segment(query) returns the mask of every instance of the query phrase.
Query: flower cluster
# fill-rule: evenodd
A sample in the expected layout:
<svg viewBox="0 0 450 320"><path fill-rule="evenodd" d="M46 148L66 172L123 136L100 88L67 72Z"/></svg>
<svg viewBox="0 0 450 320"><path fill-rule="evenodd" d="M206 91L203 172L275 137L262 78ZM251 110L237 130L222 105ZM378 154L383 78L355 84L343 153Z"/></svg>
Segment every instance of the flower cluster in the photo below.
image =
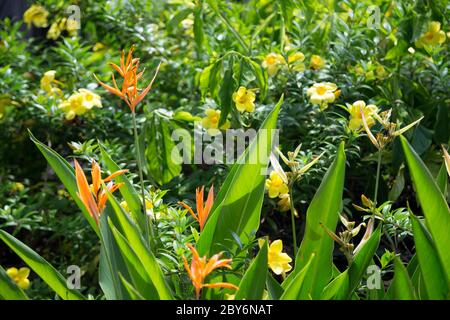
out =
<svg viewBox="0 0 450 320"><path fill-rule="evenodd" d="M65 113L65 117L67 120L71 120L78 116L83 115L94 107L102 108L102 105L100 96L87 89L80 89L71 95L68 99L61 102L57 107Z"/></svg>
<svg viewBox="0 0 450 320"><path fill-rule="evenodd" d="M352 104L347 104L347 108L350 115L349 123L348 126L351 131L356 132L362 131L364 127L362 117L362 113L364 113L368 127L372 127L376 122L374 116L374 115L378 113L378 107L372 104L368 105L362 100L358 100Z"/></svg>
<svg viewBox="0 0 450 320"><path fill-rule="evenodd" d="M72 37L77 35L77 31L80 27L78 21L74 19L61 18L52 23L47 33L47 38L50 39L55 40L59 38L62 33L62 32L67 31L68 35Z"/></svg>

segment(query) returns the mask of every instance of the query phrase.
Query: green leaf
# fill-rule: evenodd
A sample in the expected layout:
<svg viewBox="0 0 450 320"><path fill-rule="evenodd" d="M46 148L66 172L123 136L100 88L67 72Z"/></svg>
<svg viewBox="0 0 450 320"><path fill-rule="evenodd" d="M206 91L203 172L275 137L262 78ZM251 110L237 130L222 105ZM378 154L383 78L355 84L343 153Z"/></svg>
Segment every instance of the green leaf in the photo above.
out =
<svg viewBox="0 0 450 320"><path fill-rule="evenodd" d="M391 284L392 288L392 296L394 300L415 300L416 298L412 284L411 280L406 269L400 259L397 256L394 260L394 278Z"/></svg>
<svg viewBox="0 0 450 320"><path fill-rule="evenodd" d="M446 299L448 292L448 288L447 284L444 280L445 276L432 239L425 227L419 220L417 217L411 214L411 219L417 256L427 294L430 299Z"/></svg>
<svg viewBox="0 0 450 320"><path fill-rule="evenodd" d="M305 300L309 300L314 298L309 294L305 295L301 292L304 292L303 287L307 278L311 276L313 272L311 272L313 263L316 260L314 252L310 257L309 260L299 272L295 273L295 275L292 279L286 286L284 292L280 298L280 300L298 300L300 299ZM283 285L284 288L284 282Z"/></svg>
<svg viewBox="0 0 450 320"><path fill-rule="evenodd" d="M225 71L223 79L222 84L219 91L221 110L220 118L218 126L220 127L226 122L228 114L229 114L232 108L232 96L235 90L233 75L233 71L234 59L232 55L231 55L228 61L228 65Z"/></svg>
<svg viewBox="0 0 450 320"><path fill-rule="evenodd" d="M201 255L211 254L220 251L224 245L230 248L234 245L233 232L241 239L252 238L259 227L261 210L264 194L265 175L263 173L267 168L275 131L278 113L283 101L282 96L278 103L265 120L255 138L233 166L223 184L216 198L208 220L197 244L197 249Z"/></svg>
<svg viewBox="0 0 450 320"><path fill-rule="evenodd" d="M125 175L120 175L115 178L116 183L125 183L119 190L121 194L125 200L132 214L135 219L135 221L139 221L139 225L141 226L142 230L145 230L143 225L145 222L141 208L141 201L137 192L132 184L129 180ZM107 167L110 172L115 172L121 169L112 159L109 155L99 143L102 158Z"/></svg>
<svg viewBox="0 0 450 320"><path fill-rule="evenodd" d="M193 12L192 8L186 8L179 11L171 18L167 24L167 28L168 32L172 32L174 28L175 28L185 19Z"/></svg>
<svg viewBox="0 0 450 320"><path fill-rule="evenodd" d="M350 281L348 273L349 269L347 269L331 281L324 289L321 298L323 300L342 300L346 299L350 288Z"/></svg>
<svg viewBox="0 0 450 320"><path fill-rule="evenodd" d="M115 226L124 236L144 267L152 283L156 290L160 300L168 300L172 299L172 294L168 285L165 279L159 263L147 244L139 231L139 229L130 218L122 209L116 199L108 192L108 199L113 209L110 213L110 216Z"/></svg>
<svg viewBox="0 0 450 320"><path fill-rule="evenodd" d="M273 277L271 273L269 271L267 272L266 283L267 289L270 301L271 300L279 300L282 295L284 292L284 290L277 280Z"/></svg>
<svg viewBox="0 0 450 320"><path fill-rule="evenodd" d="M445 161L444 161L441 166L439 170L438 174L436 178L436 182L440 190L444 196L444 198L446 197L447 193L448 177L448 173L446 168Z"/></svg>
<svg viewBox="0 0 450 320"><path fill-rule="evenodd" d="M195 6L194 13L194 38L197 48L197 52L201 52L204 42L203 20L203 9L200 1L196 7Z"/></svg>
<svg viewBox="0 0 450 320"><path fill-rule="evenodd" d="M365 273L375 254L379 244L381 236L381 227L378 227L362 247L356 254L352 263L349 268L349 290L346 298L350 298L359 285L363 276Z"/></svg>
<svg viewBox="0 0 450 320"><path fill-rule="evenodd" d="M146 300L145 298L140 295L139 291L137 291L135 287L124 278L120 272L119 274L119 278L127 291L129 296L130 296L131 300Z"/></svg>
<svg viewBox="0 0 450 320"><path fill-rule="evenodd" d="M430 172L421 159L413 149L405 138L401 135L401 140L406 159L410 172L411 177L414 182L418 197L424 214L426 219L426 223L434 241L446 278L447 285L449 284L450 274L450 252L449 248L450 240L450 209L444 197Z"/></svg>
<svg viewBox="0 0 450 320"><path fill-rule="evenodd" d="M48 147L33 136L31 132L29 132L30 138L35 144L44 156L49 164L55 172L68 191L72 198L80 209L88 222L97 234L99 236L99 230L97 225L95 221L91 216L82 202L77 195L77 187L75 175L74 170L67 161L52 149Z"/></svg>
<svg viewBox="0 0 450 320"><path fill-rule="evenodd" d="M306 264L310 261L310 257L314 254L316 255L311 267L311 272L308 276L302 289L302 297L310 296L314 299L319 299L325 286L328 284L331 279L333 266L332 262L332 258L334 247L334 240L326 233L325 228L334 231L336 228L342 204L342 197L344 184L345 168L345 156L344 143L341 143L336 158L325 175L316 193L311 202L306 215L306 223L305 234L297 255L294 272L288 278L286 284L295 276L295 274L304 268Z"/></svg>
<svg viewBox="0 0 450 320"><path fill-rule="evenodd" d="M239 289L235 296L235 300L261 300L263 297L266 279L266 276L268 272L268 248L267 241L265 241L264 244L255 258L245 273L239 285Z"/></svg>
<svg viewBox="0 0 450 320"><path fill-rule="evenodd" d="M259 99L260 101L264 101L267 95L268 89L268 75L267 73L261 65L249 58L244 60L250 65L252 71L255 76L260 90L259 95Z"/></svg>
<svg viewBox="0 0 450 320"><path fill-rule="evenodd" d="M130 298L126 289L118 277L119 273L125 274L129 278L130 276L127 269L125 261L110 229L108 225L107 219L110 215L112 210L108 205L100 217L100 232L101 234L99 272L99 283L107 300L122 300Z"/></svg>
<svg viewBox="0 0 450 320"><path fill-rule="evenodd" d="M176 150L176 146L171 136L169 119L168 120L161 116L153 114L146 127L146 134L147 147L145 151L145 156L147 160L147 166L150 174L157 183L161 185L169 182L181 173L182 165L181 167L182 160L177 152L172 155L172 151Z"/></svg>
<svg viewBox="0 0 450 320"><path fill-rule="evenodd" d="M8 276L6 272L3 268L4 267L0 266L0 301L1 299L10 300L26 300L30 299L28 297L22 289Z"/></svg>
<svg viewBox="0 0 450 320"><path fill-rule="evenodd" d="M150 278L138 257L134 251L129 243L113 224L109 218L108 223L111 231L123 257L130 276L131 281L135 290L143 297L147 300L158 300L158 295L155 288L152 283ZM128 292L129 288L126 288ZM121 276L126 279L123 275Z"/></svg>
<svg viewBox="0 0 450 320"><path fill-rule="evenodd" d="M63 299L68 300L81 300L86 299L78 291L67 288L66 279L52 266L49 263L30 248L20 241L2 230L0 230L0 239L7 245L45 282Z"/></svg>

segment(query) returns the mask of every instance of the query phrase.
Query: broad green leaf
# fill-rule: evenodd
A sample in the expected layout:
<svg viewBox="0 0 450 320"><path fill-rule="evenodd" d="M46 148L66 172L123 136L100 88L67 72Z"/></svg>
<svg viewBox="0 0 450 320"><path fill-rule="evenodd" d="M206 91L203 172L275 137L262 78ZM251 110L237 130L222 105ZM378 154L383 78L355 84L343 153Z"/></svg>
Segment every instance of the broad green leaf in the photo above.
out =
<svg viewBox="0 0 450 320"><path fill-rule="evenodd" d="M302 297L310 296L314 299L319 299L325 286L328 284L331 279L333 266L332 259L334 247L334 241L326 232L324 227L330 230L334 231L336 228L341 208L345 171L345 156L344 143L341 143L336 158L325 175L316 193L311 202L306 215L306 223L305 234L299 249L296 259L294 272L288 278L286 283L287 285L296 273L302 270L313 254L317 255L311 265L311 271L304 283Z"/></svg>
<svg viewBox="0 0 450 320"><path fill-rule="evenodd" d="M2 230L0 230L0 239L7 245L46 283L63 299L68 300L81 300L86 299L78 291L67 288L67 283L65 278L52 266L43 258L30 248L20 241Z"/></svg>
<svg viewBox="0 0 450 320"><path fill-rule="evenodd" d="M436 178L436 183L444 196L445 198L447 194L448 174L446 167L445 162L446 161L444 161L440 168L440 169Z"/></svg>
<svg viewBox="0 0 450 320"><path fill-rule="evenodd" d="M411 219L413 230L415 246L420 268L427 294L430 299L446 299L448 292L448 287L446 281L442 281L445 277L433 241L430 235L423 224L419 220L416 216L411 215Z"/></svg>
<svg viewBox="0 0 450 320"><path fill-rule="evenodd" d="M119 190L121 194L125 200L128 206L136 221L139 221L139 225L141 226L142 230L144 230L145 217L143 217L143 213L141 209L141 205L142 201L139 196L132 184L125 175L120 175L115 178L116 183L125 183ZM100 149L102 158L107 167L110 172L115 172L121 169L112 159L100 144Z"/></svg>
<svg viewBox="0 0 450 320"><path fill-rule="evenodd" d="M107 219L112 211L111 207L107 206L100 218L100 231L101 235L100 250L99 275L99 283L107 300L122 300L130 298L126 289L120 280L118 274L120 273L125 274L128 278L130 277L127 269L125 261L110 229L108 225Z"/></svg>
<svg viewBox="0 0 450 320"><path fill-rule="evenodd" d="M119 275L119 279L121 280L122 284L125 288L127 290L129 297L130 295L131 300L146 300L145 298L141 296L141 294L137 291L135 287L124 278L120 272Z"/></svg>
<svg viewBox="0 0 450 320"><path fill-rule="evenodd" d="M2 266L0 266L0 301L1 299L8 300L26 300L30 299L28 297L22 289L18 286L16 284L7 274L5 270L4 270Z"/></svg>
<svg viewBox="0 0 450 320"><path fill-rule="evenodd" d="M263 297L266 280L266 276L268 272L268 248L267 241L265 241L257 256L255 258L245 273L239 285L239 289L235 296L235 300L261 300Z"/></svg>
<svg viewBox="0 0 450 320"><path fill-rule="evenodd" d="M232 233L236 234L240 239L251 238L256 233L260 223L260 216L264 193L265 176L264 172L267 168L274 137L278 113L284 98L282 96L278 103L265 120L255 138L233 166L223 184L215 200L210 216L196 246L201 255L211 254L222 250L223 245L231 248L234 243Z"/></svg>
<svg viewBox="0 0 450 320"><path fill-rule="evenodd" d="M269 270L267 273L266 281L266 285L269 297L269 299L274 300L279 300L282 295L284 292L284 290L277 280L275 279L274 278L270 272Z"/></svg>
<svg viewBox="0 0 450 320"><path fill-rule="evenodd" d="M360 283L362 278L365 273L375 254L379 244L381 236L381 227L378 227L358 252L355 256L353 261L348 270L349 278L349 290L346 298L350 298L353 293L357 288Z"/></svg>
<svg viewBox="0 0 450 320"><path fill-rule="evenodd" d="M406 159L410 172L411 177L414 182L417 193L424 215L426 219L426 223L434 241L435 246L445 274L447 284L449 284L450 274L450 252L449 248L450 242L450 210L446 200L428 169L421 159L413 149L405 138L401 135L401 140Z"/></svg>
<svg viewBox="0 0 450 320"><path fill-rule="evenodd" d="M175 28L185 19L191 14L193 13L193 12L192 8L187 8L183 9L174 14L173 16L166 25L169 32L172 32L174 28Z"/></svg>
<svg viewBox="0 0 450 320"><path fill-rule="evenodd" d="M410 277L407 270L401 261L397 256L394 260L394 278L391 284L392 288L392 296L394 300L415 300L416 298Z"/></svg>
<svg viewBox="0 0 450 320"><path fill-rule="evenodd" d="M221 111L219 122L218 126L220 127L226 122L228 114L229 114L232 108L233 103L232 102L232 96L235 90L235 86L233 77L233 73L234 57L231 55L228 61L227 68L225 71L222 82L219 92Z"/></svg>
<svg viewBox="0 0 450 320"><path fill-rule="evenodd" d="M314 298L310 295L305 296L301 293L304 292L303 287L307 278L311 276L312 272L311 271L313 263L316 259L314 252L310 257L309 260L301 270L295 274L295 275L287 286L284 292L280 298L280 300L297 300L301 299L304 300L309 300Z"/></svg>
<svg viewBox="0 0 450 320"><path fill-rule="evenodd" d="M154 300L158 299L158 295L155 288L152 283L146 271L138 257L128 242L123 235L119 232L110 219L108 219L108 223L113 235L116 242L120 249L120 252L123 257L132 281L133 286L139 294L147 300ZM123 275L121 276L125 279Z"/></svg>
<svg viewBox="0 0 450 320"><path fill-rule="evenodd" d="M77 187L75 175L74 170L67 161L52 149L48 147L33 136L31 132L29 132L30 138L35 144L44 156L49 164L55 172L68 191L72 198L80 209L88 222L97 234L99 235L99 230L97 225L94 219L92 218L84 205L77 195Z"/></svg>
<svg viewBox="0 0 450 320"><path fill-rule="evenodd" d="M324 289L321 298L323 300L342 300L346 299L350 288L350 281L348 273L349 269L347 269L331 281Z"/></svg>
<svg viewBox="0 0 450 320"><path fill-rule="evenodd" d="M111 212L111 219L114 223L116 228L121 232L128 242L135 253L139 258L158 294L160 300L168 300L172 299L172 294L169 287L164 278L164 276L160 266L156 258L139 231L139 229L130 218L122 209L116 199L108 192L109 201L113 209Z"/></svg>

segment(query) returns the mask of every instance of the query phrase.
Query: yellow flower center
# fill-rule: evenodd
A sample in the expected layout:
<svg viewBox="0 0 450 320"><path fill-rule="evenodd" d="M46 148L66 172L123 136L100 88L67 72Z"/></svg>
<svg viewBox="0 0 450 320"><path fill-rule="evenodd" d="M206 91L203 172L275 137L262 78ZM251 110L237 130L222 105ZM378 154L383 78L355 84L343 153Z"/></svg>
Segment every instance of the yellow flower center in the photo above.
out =
<svg viewBox="0 0 450 320"><path fill-rule="evenodd" d="M316 90L317 94L322 95L324 95L326 93L327 89L323 86L318 86Z"/></svg>

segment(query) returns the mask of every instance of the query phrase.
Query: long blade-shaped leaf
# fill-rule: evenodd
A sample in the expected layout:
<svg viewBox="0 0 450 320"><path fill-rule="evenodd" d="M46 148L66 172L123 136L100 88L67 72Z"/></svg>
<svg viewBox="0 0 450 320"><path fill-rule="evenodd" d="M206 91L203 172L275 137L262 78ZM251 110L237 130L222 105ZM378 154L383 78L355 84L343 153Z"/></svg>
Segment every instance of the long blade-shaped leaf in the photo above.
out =
<svg viewBox="0 0 450 320"><path fill-rule="evenodd" d="M426 223L434 241L446 278L447 284L450 284L450 252L449 248L450 244L450 209L444 197L430 172L416 152L412 148L406 139L402 135L401 140L406 159L412 179L414 182L419 200L426 219Z"/></svg>
<svg viewBox="0 0 450 320"><path fill-rule="evenodd" d="M233 166L217 196L210 216L201 235L197 244L197 249L201 255L211 254L221 250L223 245L231 247L234 242L232 232L244 239L255 233L259 227L261 209L264 196L264 188L265 176L263 172L268 166L269 158L272 147L275 131L278 113L284 98L282 96L278 103L268 116L262 125L256 137L242 155Z"/></svg>
<svg viewBox="0 0 450 320"><path fill-rule="evenodd" d="M303 269L296 273L295 276L286 287L285 291L280 298L280 300L298 300L300 299L305 300L309 300L313 298L311 295L303 296L302 292L304 292L303 287L307 279L312 273L311 271L314 260L317 260L314 253L310 256L309 260L303 268Z"/></svg>
<svg viewBox="0 0 450 320"><path fill-rule="evenodd" d="M344 182L345 168L345 158L344 143L341 143L336 158L324 177L307 211L306 218L306 225L305 234L296 258L296 262L294 271L287 280L284 286L288 284L299 270L303 269L314 253L316 256L310 269L311 271L304 283L302 297L310 296L314 299L319 299L325 286L330 282L332 274L332 257L334 246L334 240L326 233L325 228L335 231L341 206Z"/></svg>
<svg viewBox="0 0 450 320"><path fill-rule="evenodd" d="M168 300L172 299L172 294L169 287L164 278L164 276L160 266L156 258L153 253L149 248L139 231L138 227L122 209L117 201L112 194L108 192L109 201L113 209L111 212L111 220L116 223L115 227L123 234L138 257L148 274L161 300Z"/></svg>
<svg viewBox="0 0 450 320"><path fill-rule="evenodd" d="M425 227L419 220L418 218L412 215L411 221L412 223L416 251L427 294L430 299L446 299L448 292L448 287L447 282L442 280L446 278L445 276L432 239Z"/></svg>
<svg viewBox="0 0 450 320"><path fill-rule="evenodd" d="M397 256L394 260L394 278L391 284L392 288L393 299L398 300L412 300L416 299L416 298L413 286L407 270L401 261Z"/></svg>
<svg viewBox="0 0 450 320"><path fill-rule="evenodd" d="M263 297L266 279L268 268L268 246L266 240L264 244L258 254L249 267L245 273L239 285L239 289L235 296L235 300L261 300Z"/></svg>
<svg viewBox="0 0 450 320"><path fill-rule="evenodd" d="M95 221L91 216L84 205L81 201L77 195L77 190L78 190L75 177L74 170L67 161L52 149L47 146L38 140L29 131L30 138L35 144L44 156L49 164L55 172L56 174L67 189L69 193L74 200L93 229L99 236L99 229Z"/></svg>
<svg viewBox="0 0 450 320"><path fill-rule="evenodd" d="M12 249L35 273L41 277L43 281L47 283L62 299L73 300L81 300L86 299L78 291L70 289L67 286L66 279L52 266L43 258L30 248L20 241L2 230L0 230L0 239Z"/></svg>

